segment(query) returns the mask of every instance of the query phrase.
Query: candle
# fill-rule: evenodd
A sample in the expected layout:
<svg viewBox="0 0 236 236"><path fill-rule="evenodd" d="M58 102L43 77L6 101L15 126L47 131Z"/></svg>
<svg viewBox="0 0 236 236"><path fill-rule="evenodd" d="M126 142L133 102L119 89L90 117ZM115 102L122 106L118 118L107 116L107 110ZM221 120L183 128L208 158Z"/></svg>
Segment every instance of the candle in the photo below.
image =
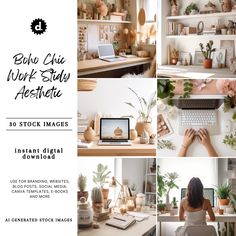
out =
<svg viewBox="0 0 236 236"><path fill-rule="evenodd" d="M128 211L133 211L134 209L134 204L133 200L128 200L127 205Z"/></svg>
<svg viewBox="0 0 236 236"><path fill-rule="evenodd" d="M126 213L127 211L126 206L124 205L122 205L120 209L120 212L122 215Z"/></svg>

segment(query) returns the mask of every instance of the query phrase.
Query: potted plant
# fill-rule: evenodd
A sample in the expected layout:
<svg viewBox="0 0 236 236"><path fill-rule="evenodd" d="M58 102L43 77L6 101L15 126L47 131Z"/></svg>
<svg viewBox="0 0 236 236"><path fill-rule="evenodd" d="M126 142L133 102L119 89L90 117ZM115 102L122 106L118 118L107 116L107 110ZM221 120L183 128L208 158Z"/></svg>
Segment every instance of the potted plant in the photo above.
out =
<svg viewBox="0 0 236 236"><path fill-rule="evenodd" d="M212 60L211 56L212 52L213 52L217 49L213 48L213 42L211 39L206 45L206 50L201 42L200 45L199 43L201 51L204 57L204 64L203 62L204 68L208 69L212 68Z"/></svg>
<svg viewBox="0 0 236 236"><path fill-rule="evenodd" d="M91 194L92 206L95 213L100 213L102 212L103 204L103 199L101 189L97 187L94 187L92 190Z"/></svg>
<svg viewBox="0 0 236 236"><path fill-rule="evenodd" d="M171 206L170 215L177 215L178 213L178 207L176 197L173 197L173 199L171 203Z"/></svg>
<svg viewBox="0 0 236 236"><path fill-rule="evenodd" d="M164 204L162 200L158 200L157 203L157 210L162 213L165 211L166 205L167 204Z"/></svg>
<svg viewBox="0 0 236 236"><path fill-rule="evenodd" d="M77 200L79 201L81 197L85 197L86 201L88 197L88 191L85 191L87 181L87 177L81 174L80 174L78 178L78 187L79 191L77 193Z"/></svg>
<svg viewBox="0 0 236 236"><path fill-rule="evenodd" d="M109 190L108 188L104 188L104 184L107 183L107 178L109 178L109 173L110 175L111 171L108 171L108 166L105 166L100 163L97 166L97 167L96 171L93 171L93 181L101 190L103 195L103 199L108 199Z"/></svg>
<svg viewBox="0 0 236 236"><path fill-rule="evenodd" d="M174 93L175 87L174 82L175 84L175 81L168 79L158 79L157 84L157 97L163 101L163 102L168 104L169 105L173 105L171 98L173 98L175 94Z"/></svg>
<svg viewBox="0 0 236 236"><path fill-rule="evenodd" d="M177 16L178 14L178 7L177 0L169 0L169 1L171 8L171 16Z"/></svg>
<svg viewBox="0 0 236 236"><path fill-rule="evenodd" d="M153 93L148 101L143 97L140 96L131 88L128 89L134 94L137 99L139 103L139 106L137 107L133 105L133 103L128 102L124 102L131 107L137 112L138 116L135 128L138 134L138 136L141 136L142 135L144 131L148 132L149 136L152 135L153 132L151 124L152 120L150 114L152 110L156 105L156 92ZM131 115L128 117L134 118L136 118L132 115Z"/></svg>
<svg viewBox="0 0 236 236"><path fill-rule="evenodd" d="M199 9L197 5L197 4L192 2L192 3L187 6L184 13L186 15L191 15L198 14L199 13Z"/></svg>
<svg viewBox="0 0 236 236"><path fill-rule="evenodd" d="M136 194L136 185L134 183L132 184L130 189L131 189L132 196L135 196Z"/></svg>
<svg viewBox="0 0 236 236"><path fill-rule="evenodd" d="M221 185L217 188L216 189L216 194L219 200L219 205L228 205L230 200L229 199L231 192L231 185L226 183L226 184Z"/></svg>

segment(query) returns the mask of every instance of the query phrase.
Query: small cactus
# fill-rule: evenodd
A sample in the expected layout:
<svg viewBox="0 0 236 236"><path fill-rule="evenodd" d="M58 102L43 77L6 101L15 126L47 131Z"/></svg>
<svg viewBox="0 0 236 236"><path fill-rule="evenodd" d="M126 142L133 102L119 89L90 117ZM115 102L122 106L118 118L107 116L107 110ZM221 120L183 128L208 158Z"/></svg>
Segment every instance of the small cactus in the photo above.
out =
<svg viewBox="0 0 236 236"><path fill-rule="evenodd" d="M87 177L82 175L83 174L80 174L78 180L78 187L80 191L80 192L84 192L84 191L86 187Z"/></svg>
<svg viewBox="0 0 236 236"><path fill-rule="evenodd" d="M101 189L97 187L94 187L92 190L91 198L93 203L101 203L103 202Z"/></svg>

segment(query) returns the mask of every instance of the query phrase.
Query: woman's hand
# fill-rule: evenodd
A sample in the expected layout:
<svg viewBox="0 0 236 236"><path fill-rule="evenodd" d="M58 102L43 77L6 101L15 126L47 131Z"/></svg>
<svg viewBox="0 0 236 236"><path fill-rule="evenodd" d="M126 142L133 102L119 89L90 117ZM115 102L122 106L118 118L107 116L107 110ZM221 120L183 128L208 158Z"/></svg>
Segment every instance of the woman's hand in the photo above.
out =
<svg viewBox="0 0 236 236"><path fill-rule="evenodd" d="M182 146L186 148L188 148L193 142L195 137L196 131L193 129L191 128L186 130L184 135L183 142Z"/></svg>

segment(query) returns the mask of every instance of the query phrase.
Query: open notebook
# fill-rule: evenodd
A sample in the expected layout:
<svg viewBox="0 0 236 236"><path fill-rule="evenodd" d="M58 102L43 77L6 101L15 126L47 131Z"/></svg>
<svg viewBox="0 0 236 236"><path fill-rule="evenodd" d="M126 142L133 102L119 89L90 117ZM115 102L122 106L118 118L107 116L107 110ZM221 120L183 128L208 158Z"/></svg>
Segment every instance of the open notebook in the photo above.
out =
<svg viewBox="0 0 236 236"><path fill-rule="evenodd" d="M136 223L136 221L134 217L125 215L126 216L123 216L119 214L116 215L107 221L106 220L106 225L112 226L117 228L125 230L126 229L130 226Z"/></svg>

